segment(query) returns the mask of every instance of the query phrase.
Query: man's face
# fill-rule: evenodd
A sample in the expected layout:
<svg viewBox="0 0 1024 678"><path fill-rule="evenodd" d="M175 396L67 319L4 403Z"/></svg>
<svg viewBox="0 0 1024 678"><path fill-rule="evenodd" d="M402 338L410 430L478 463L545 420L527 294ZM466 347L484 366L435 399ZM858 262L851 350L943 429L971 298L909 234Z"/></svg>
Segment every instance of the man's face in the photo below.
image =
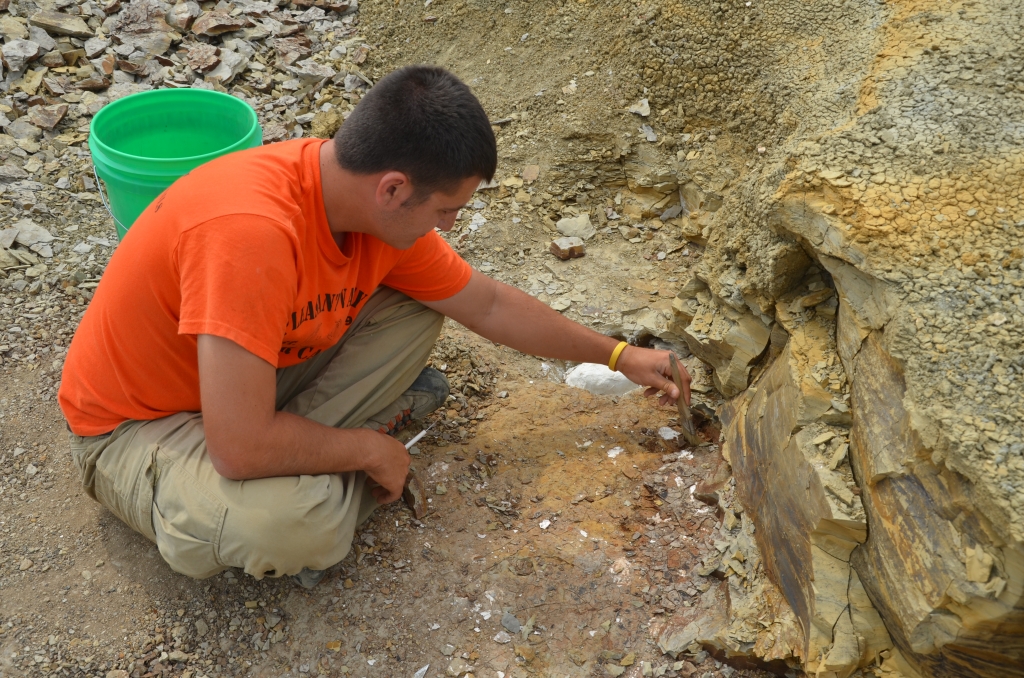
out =
<svg viewBox="0 0 1024 678"><path fill-rule="evenodd" d="M416 240L436 228L445 232L450 231L454 225L458 211L468 203L481 181L479 177L472 177L462 181L452 193L437 191L431 194L422 203L407 199L393 209L384 209L380 211L381 221L380 233L376 237L397 249L407 249L413 246Z"/></svg>

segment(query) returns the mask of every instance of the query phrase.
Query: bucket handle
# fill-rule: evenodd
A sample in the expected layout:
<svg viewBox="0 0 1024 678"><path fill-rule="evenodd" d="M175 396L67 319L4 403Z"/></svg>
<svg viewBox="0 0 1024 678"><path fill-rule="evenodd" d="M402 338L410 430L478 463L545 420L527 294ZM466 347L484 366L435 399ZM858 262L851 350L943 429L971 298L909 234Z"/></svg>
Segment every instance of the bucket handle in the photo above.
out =
<svg viewBox="0 0 1024 678"><path fill-rule="evenodd" d="M121 232L126 230L113 213L109 203L105 194L104 186L99 177L95 165L93 165L93 172L96 180L97 190L100 196L102 203L114 221L117 227Z"/></svg>

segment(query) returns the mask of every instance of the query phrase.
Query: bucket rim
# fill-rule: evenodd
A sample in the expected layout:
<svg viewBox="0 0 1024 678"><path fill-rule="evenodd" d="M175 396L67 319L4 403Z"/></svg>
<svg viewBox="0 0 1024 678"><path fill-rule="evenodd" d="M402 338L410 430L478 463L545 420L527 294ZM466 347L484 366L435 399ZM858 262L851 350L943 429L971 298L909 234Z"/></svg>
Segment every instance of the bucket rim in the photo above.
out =
<svg viewBox="0 0 1024 678"><path fill-rule="evenodd" d="M173 166L181 163L200 164L221 156L235 147L241 148L259 126L258 116L253 107L242 99L222 92L197 88L165 88L141 92L137 92L108 103L94 115L90 124L88 143L91 153L95 156L97 151L110 158L128 162L139 161L164 166ZM207 97L224 101L231 100L231 105L244 107L251 123L248 129L237 141L222 148L206 154L168 158L155 158L127 153L114 148L102 140L101 136L94 131L99 121L101 123L112 114L106 113L112 109L118 109L122 102L130 100L137 102L140 98L172 98L186 96L193 97Z"/></svg>

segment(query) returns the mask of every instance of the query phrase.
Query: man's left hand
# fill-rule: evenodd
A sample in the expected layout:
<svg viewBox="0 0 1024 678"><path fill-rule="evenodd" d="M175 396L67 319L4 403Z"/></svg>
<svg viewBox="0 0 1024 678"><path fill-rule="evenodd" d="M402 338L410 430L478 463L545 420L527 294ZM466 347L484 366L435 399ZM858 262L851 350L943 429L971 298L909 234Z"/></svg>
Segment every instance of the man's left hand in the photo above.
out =
<svg viewBox="0 0 1024 678"><path fill-rule="evenodd" d="M649 397L661 393L659 400L661 405L674 404L680 396L679 390L673 382L671 368L669 351L657 350L629 346L623 350L617 361L616 368L634 383L647 387L643 395ZM682 395L686 403L690 404L690 387L691 377L683 365L679 362L680 374L683 390Z"/></svg>

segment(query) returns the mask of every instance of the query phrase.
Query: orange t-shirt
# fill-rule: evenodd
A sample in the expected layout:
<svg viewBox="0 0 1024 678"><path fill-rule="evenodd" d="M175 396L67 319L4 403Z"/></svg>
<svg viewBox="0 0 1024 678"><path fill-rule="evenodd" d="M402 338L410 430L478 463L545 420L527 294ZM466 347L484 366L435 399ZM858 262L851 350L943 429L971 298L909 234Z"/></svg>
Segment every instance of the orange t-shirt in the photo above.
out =
<svg viewBox="0 0 1024 678"><path fill-rule="evenodd" d="M340 249L329 229L321 193L319 156L322 140L295 140L234 153L207 163L175 182L144 211L115 251L70 346L57 399L73 432L83 436L106 434L125 420L148 420L201 409L196 334L211 334L229 339L278 368L297 364L336 344L373 291L382 284L424 301L445 299L460 291L470 281L471 267L435 232L430 232L404 252L362 233L346 233Z"/></svg>

